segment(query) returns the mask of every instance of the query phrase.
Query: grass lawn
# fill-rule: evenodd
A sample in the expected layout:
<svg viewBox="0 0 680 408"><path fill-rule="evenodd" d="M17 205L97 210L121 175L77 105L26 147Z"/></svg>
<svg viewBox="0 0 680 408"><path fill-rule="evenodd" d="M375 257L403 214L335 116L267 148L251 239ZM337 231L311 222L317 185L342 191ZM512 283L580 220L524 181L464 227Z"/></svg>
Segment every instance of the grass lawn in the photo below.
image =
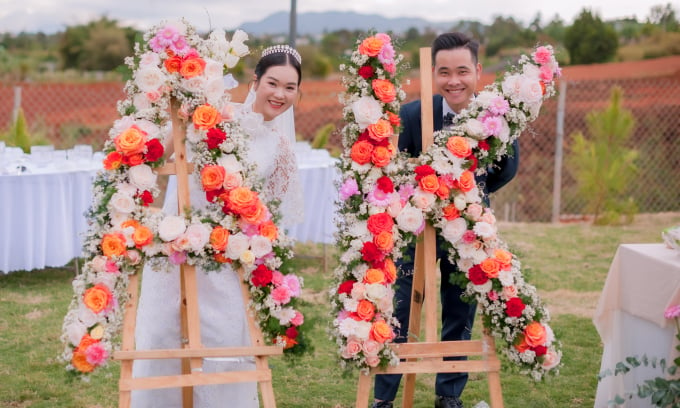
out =
<svg viewBox="0 0 680 408"><path fill-rule="evenodd" d="M661 242L660 232L665 227L680 224L680 214L639 215L632 225L617 227L595 227L585 224L500 223L501 234L521 259L525 275L538 289L552 314L552 327L563 344L563 366L560 376L537 383L508 369L501 374L505 407L561 408L593 406L602 346L591 319L611 261L619 243ZM63 349L59 340L62 321L72 294L70 282L74 274L74 264L63 267L0 275L0 407L71 408L100 408L117 406L117 385L119 365L115 362L85 382L69 377L57 357ZM335 359L335 347L326 333L329 316L326 295L334 262L332 245L325 248L328 265L324 269L323 246L299 244L297 249L299 273L305 278L306 302L303 309L307 323L312 323L315 352L292 365L278 358L271 359L278 407L351 407L354 403L357 380L356 373L343 377ZM488 398L485 374L473 374L462 398L468 407ZM433 407L434 374L418 375L415 407Z"/></svg>

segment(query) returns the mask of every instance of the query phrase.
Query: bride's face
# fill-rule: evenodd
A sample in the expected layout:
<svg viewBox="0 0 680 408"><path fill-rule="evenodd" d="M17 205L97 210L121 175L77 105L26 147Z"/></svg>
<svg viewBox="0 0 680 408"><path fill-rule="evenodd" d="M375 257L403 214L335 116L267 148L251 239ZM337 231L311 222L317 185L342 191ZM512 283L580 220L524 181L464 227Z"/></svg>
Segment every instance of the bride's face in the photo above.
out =
<svg viewBox="0 0 680 408"><path fill-rule="evenodd" d="M294 102L298 94L298 75L296 69L289 65L272 66L267 69L261 78L257 78L255 90L256 97L253 106L253 111L262 114L265 121L269 121L287 110Z"/></svg>

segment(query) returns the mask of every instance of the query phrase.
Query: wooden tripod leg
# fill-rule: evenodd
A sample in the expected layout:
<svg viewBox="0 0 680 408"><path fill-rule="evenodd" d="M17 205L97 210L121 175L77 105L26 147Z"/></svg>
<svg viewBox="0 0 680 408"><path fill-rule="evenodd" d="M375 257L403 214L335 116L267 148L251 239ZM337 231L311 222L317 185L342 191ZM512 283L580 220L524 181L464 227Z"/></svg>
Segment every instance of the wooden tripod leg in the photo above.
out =
<svg viewBox="0 0 680 408"><path fill-rule="evenodd" d="M139 277L137 273L129 276L127 291L128 297L125 307L121 349L124 351L135 351L135 332L139 285ZM120 381L127 381L132 379L133 360L124 360L121 362L120 377ZM119 408L129 408L131 404L131 391L119 390Z"/></svg>
<svg viewBox="0 0 680 408"><path fill-rule="evenodd" d="M261 330L255 321L255 316L251 313L250 302L251 298L248 286L245 280L244 272L241 267L238 272L246 318L248 324L252 347L259 347L265 346L263 335ZM259 381L261 397L264 408L276 408L276 402L273 387L273 383L267 357L265 356L255 356L256 370L260 372L269 372L269 379L266 381Z"/></svg>
<svg viewBox="0 0 680 408"><path fill-rule="evenodd" d="M184 264L180 267L181 291L181 301L180 310L183 348L196 349L202 348L200 333L200 316L198 306L198 293L196 281L196 271L194 266ZM182 359L182 374L189 374L193 372L202 370L202 358ZM193 408L193 386L182 387L183 405L184 408Z"/></svg>
<svg viewBox="0 0 680 408"><path fill-rule="evenodd" d="M370 389L372 382L372 377L370 373L359 372L359 376L356 401L355 408L365 408L369 406L369 401Z"/></svg>
<svg viewBox="0 0 680 408"><path fill-rule="evenodd" d="M488 372L489 391L491 408L504 408L500 377L500 371L495 369ZM493 337L484 329L482 342L484 342L486 349L486 353L485 358L496 367L501 367L495 349L495 342Z"/></svg>

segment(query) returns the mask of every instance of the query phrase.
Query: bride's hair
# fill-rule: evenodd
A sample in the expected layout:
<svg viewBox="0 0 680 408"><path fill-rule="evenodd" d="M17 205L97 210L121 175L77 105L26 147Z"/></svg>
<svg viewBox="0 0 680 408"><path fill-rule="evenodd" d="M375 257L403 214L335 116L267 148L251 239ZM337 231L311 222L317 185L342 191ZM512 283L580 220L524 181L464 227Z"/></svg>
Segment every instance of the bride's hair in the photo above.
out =
<svg viewBox="0 0 680 408"><path fill-rule="evenodd" d="M292 54L280 51L282 52L273 52L263 56L256 65L254 72L258 80L259 80L270 67L275 66L284 66L289 65L293 67L298 74L298 86L300 85L302 76L300 63Z"/></svg>

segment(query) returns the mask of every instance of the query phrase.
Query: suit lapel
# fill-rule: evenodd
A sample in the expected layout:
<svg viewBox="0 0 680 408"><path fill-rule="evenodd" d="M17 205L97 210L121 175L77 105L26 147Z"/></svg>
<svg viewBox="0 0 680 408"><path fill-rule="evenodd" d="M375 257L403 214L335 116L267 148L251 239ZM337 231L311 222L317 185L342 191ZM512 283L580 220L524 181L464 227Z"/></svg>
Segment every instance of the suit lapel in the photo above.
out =
<svg viewBox="0 0 680 408"><path fill-rule="evenodd" d="M433 95L433 125L434 131L442 130L443 126L443 112L442 101L443 97L439 94Z"/></svg>

